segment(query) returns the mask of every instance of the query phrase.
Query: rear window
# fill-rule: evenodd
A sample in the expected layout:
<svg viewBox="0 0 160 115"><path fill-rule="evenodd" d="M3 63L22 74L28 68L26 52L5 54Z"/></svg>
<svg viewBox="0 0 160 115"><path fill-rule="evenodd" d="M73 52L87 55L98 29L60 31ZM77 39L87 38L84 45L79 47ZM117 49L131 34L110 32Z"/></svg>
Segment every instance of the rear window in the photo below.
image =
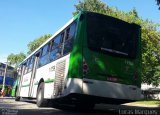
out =
<svg viewBox="0 0 160 115"><path fill-rule="evenodd" d="M136 55L137 49L138 43L137 45L139 33L139 26L138 26L134 24L130 24L126 22L116 19L115 18L99 14L93 13L87 13L87 32L88 44L89 48L95 51L101 52L104 53L117 55L122 56L131 57L135 57Z"/></svg>

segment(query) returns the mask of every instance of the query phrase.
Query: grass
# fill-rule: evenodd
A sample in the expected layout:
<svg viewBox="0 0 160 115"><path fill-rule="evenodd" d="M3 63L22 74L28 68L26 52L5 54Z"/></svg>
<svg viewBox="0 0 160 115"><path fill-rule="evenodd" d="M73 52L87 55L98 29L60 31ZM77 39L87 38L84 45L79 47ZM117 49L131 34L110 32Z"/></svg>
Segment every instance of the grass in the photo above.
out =
<svg viewBox="0 0 160 115"><path fill-rule="evenodd" d="M144 100L133 102L133 104L147 105L151 105L160 106L160 100L146 99L148 100Z"/></svg>

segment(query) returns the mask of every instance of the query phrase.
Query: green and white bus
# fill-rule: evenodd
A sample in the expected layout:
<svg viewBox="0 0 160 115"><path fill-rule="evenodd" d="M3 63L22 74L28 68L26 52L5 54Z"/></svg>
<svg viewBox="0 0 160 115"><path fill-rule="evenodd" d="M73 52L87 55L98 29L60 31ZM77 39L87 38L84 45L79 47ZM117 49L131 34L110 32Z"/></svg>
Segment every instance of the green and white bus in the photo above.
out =
<svg viewBox="0 0 160 115"><path fill-rule="evenodd" d="M74 17L63 27L59 30L50 38L31 54L21 63L19 67L21 76L19 81L19 85L16 92L16 101L20 101L20 97L27 98L36 99L38 107L45 106L48 100L57 100L57 102L61 102L70 103L74 104L78 106L83 104L83 107L93 107L94 104L101 103L113 103L117 104L132 101L139 100L141 96L141 31L140 26L132 23L128 23L118 19L108 16L96 13L84 11Z"/></svg>

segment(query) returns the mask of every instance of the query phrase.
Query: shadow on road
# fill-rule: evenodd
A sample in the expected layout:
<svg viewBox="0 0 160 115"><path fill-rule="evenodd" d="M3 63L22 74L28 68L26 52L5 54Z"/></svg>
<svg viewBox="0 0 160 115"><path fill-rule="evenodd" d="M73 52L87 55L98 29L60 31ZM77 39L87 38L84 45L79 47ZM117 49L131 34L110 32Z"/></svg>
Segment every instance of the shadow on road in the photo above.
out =
<svg viewBox="0 0 160 115"><path fill-rule="evenodd" d="M103 104L97 104L93 110L82 110L74 109L76 108L72 105L54 105L50 104L50 107L53 107L49 109L40 109L42 108L37 109L21 110L20 109L19 113L25 113L24 115L31 112L36 113L33 115L38 115L39 113L43 115L48 115L52 114L52 115L56 114L57 115L61 114L66 115L95 115L99 114L104 115L112 115L129 114L146 114L159 115L160 113L160 108L158 107L142 107L136 106L120 105ZM34 104L37 102L31 101L24 101L30 103L34 103Z"/></svg>
<svg viewBox="0 0 160 115"><path fill-rule="evenodd" d="M96 105L96 107L92 110L85 111L75 110L75 108L70 106L66 106L62 105L64 106L59 106L53 109L24 109L18 110L18 115L28 115L32 113L34 115L62 115L60 114L65 115L112 115L133 114L133 115L135 114L139 114L143 115L147 114L158 115L160 114L160 112L158 108L152 108L136 107L130 107L122 105L123 106L113 105Z"/></svg>
<svg viewBox="0 0 160 115"><path fill-rule="evenodd" d="M16 115L62 115L60 114L65 115L113 115L136 114L143 115L147 114L154 115L159 115L160 113L160 107L142 107L136 106L120 105L102 104L97 104L93 110L86 110L84 111L76 109L75 108L73 105L53 105L52 103L48 104L51 106L49 107L38 108L36 105L36 101L34 100L26 100L24 99L19 102L15 102L15 101L10 98L4 98L2 99L6 99L4 102L1 103L1 109L3 109L5 104L6 108L6 111L11 109L16 110L18 111ZM7 102L5 101L8 100L9 100L11 99L12 100Z"/></svg>

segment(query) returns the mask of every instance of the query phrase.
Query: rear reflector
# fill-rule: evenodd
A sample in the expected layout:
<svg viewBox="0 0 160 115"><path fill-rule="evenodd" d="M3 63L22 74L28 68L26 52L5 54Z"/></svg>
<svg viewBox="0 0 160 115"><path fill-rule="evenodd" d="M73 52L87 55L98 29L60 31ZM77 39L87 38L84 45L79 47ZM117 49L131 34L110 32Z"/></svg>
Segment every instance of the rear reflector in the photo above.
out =
<svg viewBox="0 0 160 115"><path fill-rule="evenodd" d="M114 82L118 81L118 79L114 77L107 77L107 80L110 81Z"/></svg>

